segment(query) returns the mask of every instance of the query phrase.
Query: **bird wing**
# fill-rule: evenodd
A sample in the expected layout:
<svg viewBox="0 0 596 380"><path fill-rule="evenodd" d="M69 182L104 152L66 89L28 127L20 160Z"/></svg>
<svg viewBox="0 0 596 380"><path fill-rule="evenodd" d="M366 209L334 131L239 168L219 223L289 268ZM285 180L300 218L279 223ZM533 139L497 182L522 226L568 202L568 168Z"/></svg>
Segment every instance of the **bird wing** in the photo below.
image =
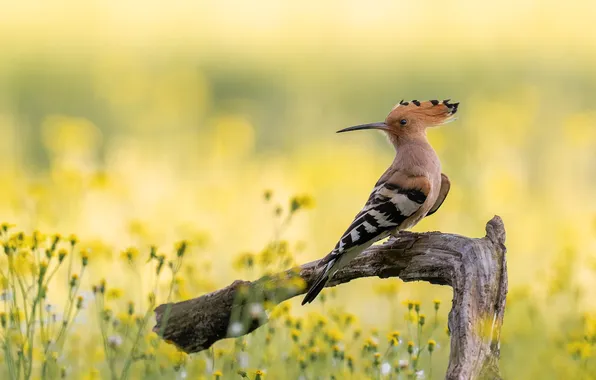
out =
<svg viewBox="0 0 596 380"><path fill-rule="evenodd" d="M364 207L356 216L354 220L338 242L333 251L321 260L320 264L325 266L315 278L303 300L302 305L312 302L321 291L334 273L358 254L365 248L387 236L407 219L419 210L426 200L430 189L430 181L424 176L413 177L403 173L390 170L384 174L377 183Z"/></svg>
<svg viewBox="0 0 596 380"><path fill-rule="evenodd" d="M449 192L450 188L450 181L448 177L444 174L442 172L441 177L441 185L437 200L436 199L435 203L426 215L427 216L434 214L440 207L446 198Z"/></svg>
<svg viewBox="0 0 596 380"><path fill-rule="evenodd" d="M376 185L363 209L358 213L349 227L339 240L331 255L338 255L353 248L366 244L370 244L385 237L419 209L427 198L429 186L426 177L408 177L396 172L386 180L381 179Z"/></svg>

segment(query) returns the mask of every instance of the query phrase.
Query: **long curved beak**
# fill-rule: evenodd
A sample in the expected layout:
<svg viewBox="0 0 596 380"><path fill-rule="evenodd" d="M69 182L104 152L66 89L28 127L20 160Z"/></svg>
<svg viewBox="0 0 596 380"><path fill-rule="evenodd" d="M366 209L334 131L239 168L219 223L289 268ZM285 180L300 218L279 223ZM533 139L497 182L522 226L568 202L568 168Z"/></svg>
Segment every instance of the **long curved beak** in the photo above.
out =
<svg viewBox="0 0 596 380"><path fill-rule="evenodd" d="M390 128L383 122L375 122L377 123L372 123L354 126L342 129L336 132L336 133L340 133L359 130L374 129L387 131Z"/></svg>

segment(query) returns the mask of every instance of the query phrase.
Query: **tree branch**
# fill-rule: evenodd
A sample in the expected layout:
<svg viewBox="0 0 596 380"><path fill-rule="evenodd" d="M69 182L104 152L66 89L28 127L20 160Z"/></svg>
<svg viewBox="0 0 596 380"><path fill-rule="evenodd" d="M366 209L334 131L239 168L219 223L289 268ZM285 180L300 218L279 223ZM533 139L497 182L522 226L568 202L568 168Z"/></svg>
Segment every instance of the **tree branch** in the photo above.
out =
<svg viewBox="0 0 596 380"><path fill-rule="evenodd" d="M335 275L326 287L339 285L361 277L398 277L405 281L427 281L434 284L449 285L453 288L453 304L448 323L451 334L451 350L446 379L500 379L498 364L500 331L503 321L507 288L507 275L504 225L500 217L496 216L486 224L486 236L480 239L436 232L423 233L401 232L398 237L383 244L369 248ZM155 332L187 353L199 352L206 349L219 340L229 337L247 334L267 322L265 314L259 306L266 301L275 305L305 292L303 281L310 285L314 281L319 261L314 261L273 276L266 276L253 282L237 280L227 287L191 300L157 306Z"/></svg>

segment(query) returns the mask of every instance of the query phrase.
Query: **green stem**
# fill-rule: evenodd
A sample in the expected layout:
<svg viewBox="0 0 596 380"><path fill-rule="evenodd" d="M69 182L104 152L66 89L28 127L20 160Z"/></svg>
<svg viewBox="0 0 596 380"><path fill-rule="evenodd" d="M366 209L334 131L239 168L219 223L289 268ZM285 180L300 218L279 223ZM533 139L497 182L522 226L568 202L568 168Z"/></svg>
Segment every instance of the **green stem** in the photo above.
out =
<svg viewBox="0 0 596 380"><path fill-rule="evenodd" d="M110 350L107 333L107 327L105 323L103 314L104 310L103 295L99 296L99 294L96 299L96 306L98 310L98 314L100 327L100 331L104 348L105 355L107 360L110 371L111 379L117 380L114 360Z"/></svg>
<svg viewBox="0 0 596 380"><path fill-rule="evenodd" d="M432 352L429 352L429 379L432 380Z"/></svg>
<svg viewBox="0 0 596 380"><path fill-rule="evenodd" d="M133 362L134 356L134 352L136 349L141 337L142 337L147 323L151 314L152 304L151 303L140 325L129 355L126 360L121 374L120 379L123 380L128 378L128 373Z"/></svg>
<svg viewBox="0 0 596 380"><path fill-rule="evenodd" d="M13 259L15 252L13 249L12 252L8 255L8 259L9 267L8 272L10 276L9 281L9 285L12 292L12 298L11 296L12 306L8 315L9 325L15 314L19 321L16 322L14 328L18 331L20 338L24 341L23 333L21 329L20 320L20 317L18 314L19 309L18 307L17 290L14 282L18 282L18 275L15 269ZM20 379L21 365L23 365L24 370L24 356L18 353L23 349L24 344L22 344L20 348L18 346L17 348L16 379ZM21 295L26 298L26 292ZM25 307L26 303L22 306ZM26 318L27 316L26 312L25 314ZM10 326L11 329L14 326Z"/></svg>
<svg viewBox="0 0 596 380"><path fill-rule="evenodd" d="M57 338L55 340L57 347L62 348L64 341L60 342L66 336L66 332L71 321L70 321L74 306L76 309L76 296L80 288L81 281L85 271L85 266L83 266L81 270L80 275L77 282L74 287L69 286L70 292L68 300L65 307L65 314L63 314L63 322L58 334Z"/></svg>
<svg viewBox="0 0 596 380"><path fill-rule="evenodd" d="M39 304L42 298L43 284L43 278L40 278L37 282L38 286L37 293L32 306L31 315L28 322L27 331L28 350L27 354L28 360L28 365L25 374L25 378L29 379L31 376L33 361L33 343L35 332L35 315Z"/></svg>
<svg viewBox="0 0 596 380"><path fill-rule="evenodd" d="M154 305L154 301L150 301L148 308L139 326L137 334L133 342L130 353L125 362L120 378L122 380L127 379L130 368L133 363L134 355L136 349L145 329L145 327L151 315ZM175 282L175 276L180 268L181 264L181 260L179 260L172 272L172 278L166 303L169 303ZM169 306L164 315L163 324L159 335L161 336L166 323L169 316ZM156 293L159 277L158 275L155 280L154 295Z"/></svg>

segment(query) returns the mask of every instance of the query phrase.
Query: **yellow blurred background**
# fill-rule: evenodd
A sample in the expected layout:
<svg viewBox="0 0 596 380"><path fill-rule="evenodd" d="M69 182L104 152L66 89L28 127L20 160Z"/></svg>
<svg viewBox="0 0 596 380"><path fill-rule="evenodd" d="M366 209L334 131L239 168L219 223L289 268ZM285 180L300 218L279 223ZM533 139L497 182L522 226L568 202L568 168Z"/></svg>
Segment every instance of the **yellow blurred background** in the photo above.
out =
<svg viewBox="0 0 596 380"><path fill-rule="evenodd" d="M182 238L205 247L202 258L211 262L213 287L224 286L240 276L230 266L238 252L259 250L272 237L276 218L262 199L264 190L272 189L275 201L287 209L287 199L294 194L310 194L317 202L313 210L295 217L285 238L306 243L295 260L302 263L325 255L365 201L373 185L392 158L392 149L379 133L334 134L345 126L382 120L399 99L450 99L461 102L458 122L428 132L453 187L440 212L417 225L415 231L438 230L472 236L484 236L484 223L497 213L506 224L511 299L503 334L503 367L508 378L536 378L546 357L556 366L563 315L588 313L596 310L596 108L593 103L596 92L596 3L591 1L320 1L179 1L1 2L0 18L0 221L12 222L25 231L75 233L95 252L120 250L128 246L169 245ZM372 296L376 278L338 287L336 300L369 325L385 323L390 316L369 311L382 309L383 301ZM402 297L450 299L450 289L421 284L402 285ZM102 272L91 273L94 278L113 276L112 282L124 287L131 285L106 258ZM515 304L517 297L533 304L531 313Z"/></svg>

